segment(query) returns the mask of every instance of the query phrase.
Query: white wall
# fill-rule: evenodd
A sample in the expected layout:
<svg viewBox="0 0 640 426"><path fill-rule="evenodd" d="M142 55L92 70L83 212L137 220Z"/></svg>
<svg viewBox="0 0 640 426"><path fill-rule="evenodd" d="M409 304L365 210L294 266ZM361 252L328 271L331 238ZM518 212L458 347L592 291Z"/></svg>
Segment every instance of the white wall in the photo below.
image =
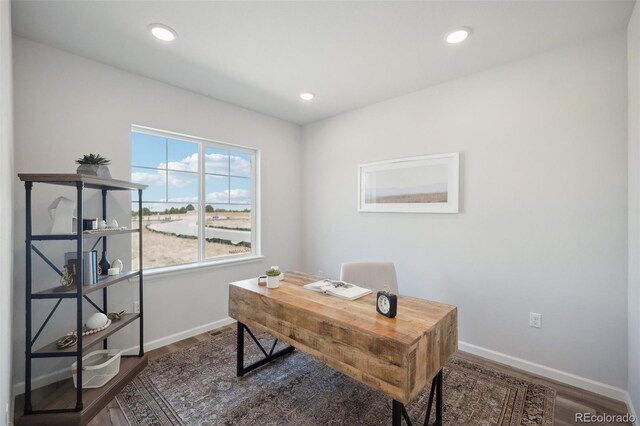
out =
<svg viewBox="0 0 640 426"><path fill-rule="evenodd" d="M401 293L457 304L459 311L459 334L462 341L619 388L595 387L620 397L627 384L627 209L626 49L625 34L620 32L590 42L550 52L305 126L303 130L303 269L338 276L341 262L363 259L395 261ZM461 151L461 214L357 213L357 165L364 162L455 151ZM542 313L542 330L528 327L529 311Z"/></svg>
<svg viewBox="0 0 640 426"><path fill-rule="evenodd" d="M300 203L300 127L292 124L122 71L58 50L20 38L14 38L16 172L73 172L76 167L73 161L83 153L98 152L112 159L111 173L116 178L128 179L130 163L130 127L135 124L259 148L262 156L262 175L262 245L264 260L256 262L146 278L145 283L145 341L150 342L227 318L227 282L257 275L273 264L289 269L299 268L301 212ZM23 381L24 321L24 193L22 185L14 178L16 193L15 293L14 338L14 382ZM45 208L60 194L75 195L61 187L36 185L34 192L34 231L45 231L50 224ZM111 286L110 310L126 309L130 311L136 284ZM52 341L73 328L72 312L67 310L55 315L53 325L44 333L42 342ZM111 210L122 224L130 216L128 197L119 197L115 200L118 210ZM136 343L133 330L127 329L113 342L117 347L126 348ZM115 246L110 239L109 258L125 257L129 250L125 239ZM39 281L49 269L36 258L36 288L52 286ZM51 303L38 301L34 323L38 326ZM53 361L38 361L36 374L62 367ZM50 249L61 263L61 251L68 250L53 244L37 246Z"/></svg>
<svg viewBox="0 0 640 426"><path fill-rule="evenodd" d="M628 199L629 206L628 215L628 249L629 253L628 274L628 342L629 347L628 358L628 386L631 403L637 412L640 408L640 122L640 6L636 3L633 14L630 20L627 33L628 59Z"/></svg>
<svg viewBox="0 0 640 426"><path fill-rule="evenodd" d="M10 2L1 1L0 6L0 204L6 208L0 209L0 360L0 424L8 424L8 408L13 405L11 401L11 358L12 342L11 338L12 302L13 231L13 212L5 206L11 206L13 199L13 151L12 82L12 43Z"/></svg>

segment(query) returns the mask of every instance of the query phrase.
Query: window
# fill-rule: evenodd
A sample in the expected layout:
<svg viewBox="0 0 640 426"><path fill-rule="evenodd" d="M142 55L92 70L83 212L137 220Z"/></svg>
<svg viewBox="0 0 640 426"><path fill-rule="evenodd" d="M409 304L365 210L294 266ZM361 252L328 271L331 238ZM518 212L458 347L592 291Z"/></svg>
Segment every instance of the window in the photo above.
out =
<svg viewBox="0 0 640 426"><path fill-rule="evenodd" d="M145 269L187 264L205 263L245 257L260 254L257 246L256 201L256 150L152 130L134 127L131 134L131 181L148 185L143 194L142 230L144 240L143 265ZM132 263L134 268L139 267L137 234L132 235ZM132 228L138 228L139 224L137 196L132 202Z"/></svg>

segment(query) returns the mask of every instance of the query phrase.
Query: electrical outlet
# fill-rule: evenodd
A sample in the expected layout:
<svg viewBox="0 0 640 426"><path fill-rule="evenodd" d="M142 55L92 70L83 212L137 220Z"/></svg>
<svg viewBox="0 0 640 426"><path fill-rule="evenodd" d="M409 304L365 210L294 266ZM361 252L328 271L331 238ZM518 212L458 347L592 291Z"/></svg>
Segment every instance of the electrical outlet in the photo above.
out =
<svg viewBox="0 0 640 426"><path fill-rule="evenodd" d="M140 302L138 301L134 301L133 308L133 313L140 313Z"/></svg>
<svg viewBox="0 0 640 426"><path fill-rule="evenodd" d="M541 328L541 317L542 315L538 313L530 312L529 326L532 327L537 328Z"/></svg>

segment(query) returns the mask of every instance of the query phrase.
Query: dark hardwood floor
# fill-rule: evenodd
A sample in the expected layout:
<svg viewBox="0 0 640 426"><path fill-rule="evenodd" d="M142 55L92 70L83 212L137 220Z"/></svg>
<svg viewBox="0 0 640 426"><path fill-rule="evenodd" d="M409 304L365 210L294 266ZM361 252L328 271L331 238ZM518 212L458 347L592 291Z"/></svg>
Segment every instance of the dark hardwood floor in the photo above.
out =
<svg viewBox="0 0 640 426"><path fill-rule="evenodd" d="M457 355L465 359L502 372L551 387L557 390L554 420L555 425L560 426L585 424L575 421L576 413L623 415L628 411L625 403L574 387L538 376L464 352L458 352ZM92 426L128 426L129 424L118 404L114 399L88 424ZM155 359L165 354L179 350L211 337L209 333L204 333L152 351L148 353L150 362ZM622 423L588 423L592 425L619 425ZM20 401L16 400L16 413L21 412ZM50 388L48 386L33 392L45 392Z"/></svg>

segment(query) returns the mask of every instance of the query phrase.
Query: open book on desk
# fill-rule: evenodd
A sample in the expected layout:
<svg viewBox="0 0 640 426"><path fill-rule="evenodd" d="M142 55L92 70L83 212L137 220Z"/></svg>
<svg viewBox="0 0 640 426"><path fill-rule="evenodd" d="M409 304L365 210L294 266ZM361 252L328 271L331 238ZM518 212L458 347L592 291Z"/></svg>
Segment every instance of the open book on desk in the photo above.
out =
<svg viewBox="0 0 640 426"><path fill-rule="evenodd" d="M304 288L314 291L327 294L348 300L355 300L372 292L372 290L341 281L325 279L323 280L304 285Z"/></svg>

